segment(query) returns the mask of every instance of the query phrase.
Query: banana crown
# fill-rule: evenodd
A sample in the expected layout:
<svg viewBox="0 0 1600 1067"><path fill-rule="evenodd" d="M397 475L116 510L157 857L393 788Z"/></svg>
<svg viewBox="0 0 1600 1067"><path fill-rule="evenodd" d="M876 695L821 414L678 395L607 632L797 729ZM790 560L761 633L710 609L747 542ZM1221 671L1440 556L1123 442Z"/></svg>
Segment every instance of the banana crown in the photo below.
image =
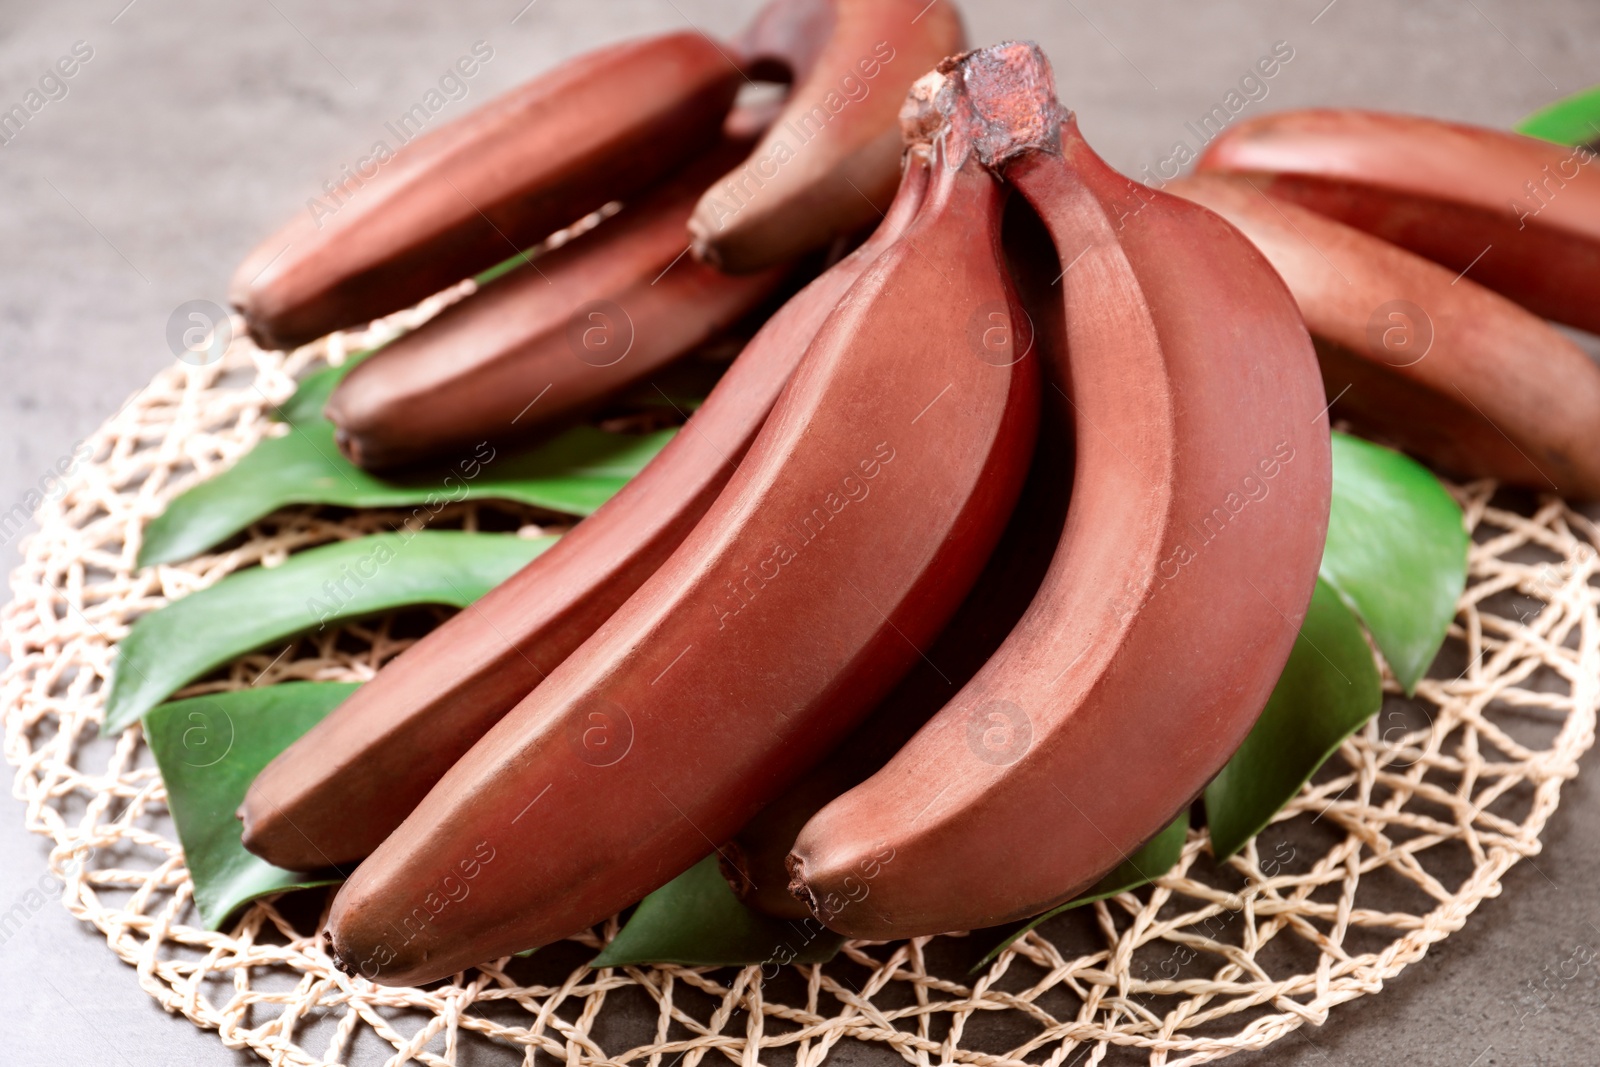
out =
<svg viewBox="0 0 1600 1067"><path fill-rule="evenodd" d="M1013 41L949 57L913 85L900 115L902 132L908 143L947 139L949 130L959 130L985 165L998 171L1010 159L1027 152L1059 153L1063 110L1057 101L1052 68L1037 44Z"/></svg>

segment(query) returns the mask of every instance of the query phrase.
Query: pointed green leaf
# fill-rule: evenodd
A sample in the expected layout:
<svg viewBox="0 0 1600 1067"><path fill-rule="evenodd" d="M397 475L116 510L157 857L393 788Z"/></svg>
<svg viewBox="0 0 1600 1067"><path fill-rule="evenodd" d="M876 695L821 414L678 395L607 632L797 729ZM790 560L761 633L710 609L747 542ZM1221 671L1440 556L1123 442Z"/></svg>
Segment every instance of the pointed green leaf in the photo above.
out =
<svg viewBox="0 0 1600 1067"><path fill-rule="evenodd" d="M758 914L738 901L722 876L715 853L642 900L620 932L589 966L597 968L653 963L669 963L692 966L807 963L825 962L833 957L845 939L821 927L816 921L790 922Z"/></svg>
<svg viewBox="0 0 1600 1067"><path fill-rule="evenodd" d="M152 710L146 720L147 738L167 790L168 803L194 886L194 899L206 929L217 930L239 906L259 897L288 889L334 884L336 878L310 876L276 867L244 850L235 813L252 781L271 759L319 721L358 687L353 683L297 682L229 692L165 704Z"/></svg>
<svg viewBox="0 0 1600 1067"><path fill-rule="evenodd" d="M303 379L293 396L272 411L274 418L291 426L287 435L263 439L231 467L179 495L145 529L136 565L143 567L192 558L282 507L306 503L350 507L435 507L440 500L500 499L579 516L590 515L663 448L676 431L641 434L612 433L581 426L533 445L508 450L484 444L454 464L436 464L381 477L351 464L336 448L333 426L321 414L329 396L351 369L384 347L380 345L349 356L341 366L322 368ZM699 401L682 393L710 388L721 368L709 364L709 370L683 371L668 367L660 380L665 390L645 386L639 400L691 412Z"/></svg>
<svg viewBox="0 0 1600 1067"><path fill-rule="evenodd" d="M518 252L474 276L473 280L479 288L485 287L516 270L532 262L537 246L527 250Z"/></svg>
<svg viewBox="0 0 1600 1067"><path fill-rule="evenodd" d="M1016 927L971 969L976 972L986 966L1018 939L1044 922L1069 910L1117 895L1139 887L1167 873L1181 857L1189 826L1189 814L1187 807L1174 821L1100 880L1085 893Z"/></svg>
<svg viewBox="0 0 1600 1067"><path fill-rule="evenodd" d="M547 549L555 537L525 539L510 535L464 533L455 530L375 535L321 546L295 554L278 567L245 569L137 619L119 644L102 732L118 733L183 686L243 654L348 619L415 604L447 604L463 608Z"/></svg>
<svg viewBox="0 0 1600 1067"><path fill-rule="evenodd" d="M323 420L323 410L332 391L355 366L383 347L378 345L372 348L348 355L343 363L338 366L323 367L302 379L294 393L281 405L273 409L272 414L274 418L292 425L308 425Z"/></svg>
<svg viewBox="0 0 1600 1067"><path fill-rule="evenodd" d="M1261 716L1239 749L1203 793L1214 855L1220 860L1231 855L1264 828L1346 738L1377 711L1381 702L1381 679L1359 623L1328 584L1320 580L1284 670Z"/></svg>
<svg viewBox="0 0 1600 1067"><path fill-rule="evenodd" d="M1347 435L1333 434L1333 495L1321 576L1365 625L1407 694L1411 694L1441 647L1466 582L1469 540L1460 508L1434 476L1416 462L1396 452Z"/></svg>
<svg viewBox="0 0 1600 1067"><path fill-rule="evenodd" d="M1517 124L1515 130L1526 135L1562 144L1595 146L1600 143L1600 84L1561 99L1527 117Z"/></svg>
<svg viewBox="0 0 1600 1067"><path fill-rule="evenodd" d="M142 567L189 558L217 544L278 509L297 504L395 508L413 506L422 519L444 503L468 499L509 500L574 515L588 515L611 497L673 437L673 429L647 434L615 434L581 425L531 448L513 452L481 444L475 454L454 465L409 473L395 478L379 477L348 462L335 447L332 424L320 419L309 425L293 424L286 436L263 439L232 467L180 494L145 530L137 564Z"/></svg>

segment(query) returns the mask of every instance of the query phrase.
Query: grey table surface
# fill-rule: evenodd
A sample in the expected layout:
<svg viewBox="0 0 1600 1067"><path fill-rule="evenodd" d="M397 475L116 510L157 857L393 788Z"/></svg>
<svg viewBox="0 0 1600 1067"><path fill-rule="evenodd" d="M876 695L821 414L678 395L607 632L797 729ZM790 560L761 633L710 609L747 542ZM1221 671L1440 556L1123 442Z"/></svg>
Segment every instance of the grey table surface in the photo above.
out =
<svg viewBox="0 0 1600 1067"><path fill-rule="evenodd" d="M756 7L754 0L456 0L450 3L330 4L304 0L252 0L228 5L191 0L7 0L0 8L0 111L20 101L73 46L93 54L0 154L0 506L7 511L82 437L173 357L165 339L169 314L187 299L224 300L227 275L246 252L380 135L385 121L411 107L478 40L494 49L456 113L579 51L616 38L686 26L727 33ZM1130 174L1170 157L1175 142L1280 41L1294 53L1249 112L1333 102L1507 125L1536 106L1599 80L1600 5L1591 0L1412 0L1232 0L1205 4L1168 0L966 0L971 39L1036 38L1054 59L1061 92L1093 144ZM1233 1063L1252 1064L1562 1065L1600 1062L1600 846L1600 791L1593 752L1548 828L1542 855L1518 865L1466 926L1382 992L1335 1010L1329 1022ZM157 1007L99 937L55 904L19 910L42 873L47 844L21 830L21 806L0 803L0 911L24 916L0 929L0 1064L221 1064L254 1060ZM12 541L0 545L0 563L9 571L19 557ZM880 1058L841 1050L841 1063Z"/></svg>

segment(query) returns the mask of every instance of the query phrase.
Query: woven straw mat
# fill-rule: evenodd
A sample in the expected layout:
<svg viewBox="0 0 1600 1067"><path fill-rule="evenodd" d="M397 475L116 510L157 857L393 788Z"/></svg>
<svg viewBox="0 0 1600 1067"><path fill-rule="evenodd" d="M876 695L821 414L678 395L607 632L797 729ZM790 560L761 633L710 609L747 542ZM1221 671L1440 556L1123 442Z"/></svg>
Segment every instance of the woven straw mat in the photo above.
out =
<svg viewBox="0 0 1600 1067"><path fill-rule="evenodd" d="M292 507L258 523L228 549L184 563L134 571L142 527L180 491L230 464L275 427L267 413L291 394L297 377L430 315L448 296L395 318L282 355L238 340L210 367L178 363L161 373L91 437L93 452L59 500L44 503L3 614L5 745L29 829L54 841L49 867L64 882L64 906L97 929L161 1005L274 1062L552 1063L695 1067L706 1059L809 1067L828 1059L987 1064L1199 1063L1262 1047L1306 1024L1322 1024L1333 1006L1372 993L1460 926L1519 858L1539 852L1539 835L1593 736L1600 655L1595 524L1557 499L1499 494L1491 483L1453 486L1473 535L1470 580L1443 654L1411 701L1387 677L1385 709L1342 748L1265 833L1225 865L1213 862L1204 830L1192 830L1179 864L1154 885L1053 919L978 972L971 968L997 940L993 932L849 945L832 963L775 968L586 968L616 919L530 957L499 960L427 990L382 987L336 972L315 934L329 895L313 890L253 904L222 933L201 928L159 775L136 727L110 740L97 734L114 646L135 617L246 566L273 565L306 546L390 528L399 514ZM443 614L424 608L302 639L284 656L249 655L184 696L294 679L364 680ZM560 526L554 516L508 505L451 504L433 525L535 532Z"/></svg>

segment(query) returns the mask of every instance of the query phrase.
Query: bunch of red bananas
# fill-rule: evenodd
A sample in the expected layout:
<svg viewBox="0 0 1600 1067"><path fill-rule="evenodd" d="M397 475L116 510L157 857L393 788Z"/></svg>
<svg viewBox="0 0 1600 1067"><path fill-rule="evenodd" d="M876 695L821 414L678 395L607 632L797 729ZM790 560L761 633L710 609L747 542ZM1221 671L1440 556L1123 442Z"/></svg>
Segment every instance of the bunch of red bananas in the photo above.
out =
<svg viewBox="0 0 1600 1067"><path fill-rule="evenodd" d="M952 10L893 0L780 0L732 45L682 34L583 57L408 149L379 186L269 264L282 236L241 270L237 300L261 341L292 344L407 304L612 201L622 211L379 351L343 381L328 408L353 459L373 466L447 453L534 405L544 423L584 412L752 312L806 254L871 227L870 235L771 314L677 436L624 490L511 580L400 655L260 775L241 810L246 846L280 867L359 865L336 897L326 932L341 967L383 982L419 983L572 934L626 907L717 849L733 887L751 907L875 939L970 929L1035 915L1076 895L1173 820L1226 762L1256 720L1284 665L1312 592L1326 534L1330 487L1329 410L1454 472L1587 496L1600 488L1600 458L1584 437L1600 420L1600 370L1542 320L1474 279L1568 324L1600 326L1600 178L1581 167L1533 212L1510 200L1572 153L1554 144L1425 120L1339 111L1292 113L1238 126L1213 144L1196 177L1157 191L1117 174L1085 144L1036 47L1011 43L965 54ZM569 340L574 310L605 300L628 310L634 346L616 362L582 359ZM775 108L731 108L742 74L792 71L795 86ZM1427 311L1428 339L1395 341L1378 309L1398 300Z"/></svg>

